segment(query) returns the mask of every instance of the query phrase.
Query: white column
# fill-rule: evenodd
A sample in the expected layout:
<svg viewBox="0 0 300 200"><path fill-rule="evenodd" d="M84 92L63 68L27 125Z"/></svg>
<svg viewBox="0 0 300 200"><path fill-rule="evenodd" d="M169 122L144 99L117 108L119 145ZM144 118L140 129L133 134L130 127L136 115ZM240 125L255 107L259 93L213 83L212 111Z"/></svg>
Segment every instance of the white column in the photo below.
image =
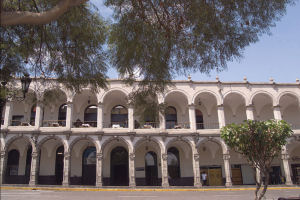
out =
<svg viewBox="0 0 300 200"><path fill-rule="evenodd" d="M73 102L67 102L67 106L66 121L66 128L71 129L72 127L72 123L73 107Z"/></svg>
<svg viewBox="0 0 300 200"><path fill-rule="evenodd" d="M5 106L5 110L4 123L3 127L6 128L11 125L12 116L13 106L13 102L11 101L7 101Z"/></svg>
<svg viewBox="0 0 300 200"><path fill-rule="evenodd" d="M43 112L43 106L41 102L38 102L36 108L35 124L35 126L38 130L41 126L42 128Z"/></svg>
<svg viewBox="0 0 300 200"><path fill-rule="evenodd" d="M200 169L199 158L199 154L194 154L193 164L194 170L194 186L197 187L202 187L200 176Z"/></svg>
<svg viewBox="0 0 300 200"><path fill-rule="evenodd" d="M130 187L134 187L136 186L135 177L135 161L134 163L135 158L135 154L131 152L129 155L129 185Z"/></svg>
<svg viewBox="0 0 300 200"><path fill-rule="evenodd" d="M39 156L40 156L38 152L32 152L31 168L30 177L29 185L31 186L35 186L37 183L39 167Z"/></svg>
<svg viewBox="0 0 300 200"><path fill-rule="evenodd" d="M226 125L225 121L225 117L224 108L223 104L219 105L218 106L218 114L219 128L221 128Z"/></svg>
<svg viewBox="0 0 300 200"><path fill-rule="evenodd" d="M192 131L196 131L196 123L195 110L195 106L196 105L193 104L189 105L189 117L190 127Z"/></svg>
<svg viewBox="0 0 300 200"><path fill-rule="evenodd" d="M5 166L6 161L6 157L4 156L6 156L5 151L1 151L0 154L0 185L4 183L5 172L6 164Z"/></svg>
<svg viewBox="0 0 300 200"><path fill-rule="evenodd" d="M97 108L97 128L100 130L104 129L103 128L103 104L100 102L99 101Z"/></svg>
<svg viewBox="0 0 300 200"><path fill-rule="evenodd" d="M283 153L282 155L282 159L285 175L286 181L286 185L293 185L291 178L291 176L289 164L289 155L287 153Z"/></svg>
<svg viewBox="0 0 300 200"><path fill-rule="evenodd" d="M229 159L230 159L230 155L228 154L223 154L224 165L226 180L225 186L227 187L231 187L232 186L231 177L231 169Z"/></svg>
<svg viewBox="0 0 300 200"><path fill-rule="evenodd" d="M64 161L63 176L63 181L62 185L65 186L69 186L70 182L69 184L70 176L70 168L71 170L70 162L71 158L70 160L70 152L68 151L64 153Z"/></svg>
<svg viewBox="0 0 300 200"><path fill-rule="evenodd" d="M134 109L132 105L130 105L128 109L128 127L130 131L133 131L134 129L134 118L133 113L134 115Z"/></svg>
<svg viewBox="0 0 300 200"><path fill-rule="evenodd" d="M254 109L253 105L249 105L247 106L246 107L246 112L247 120L254 120Z"/></svg>
<svg viewBox="0 0 300 200"><path fill-rule="evenodd" d="M168 173L168 169L167 158L168 157L167 153L163 153L161 156L161 164L162 180L162 187L169 187Z"/></svg>
<svg viewBox="0 0 300 200"><path fill-rule="evenodd" d="M96 187L102 187L103 183L102 185L102 168L103 154L101 153L97 153L96 158L97 156L96 171Z"/></svg>
<svg viewBox="0 0 300 200"><path fill-rule="evenodd" d="M273 109L274 115L274 119L278 120L282 120L281 112L280 107L278 104L276 107L275 105Z"/></svg>
<svg viewBox="0 0 300 200"><path fill-rule="evenodd" d="M161 130L165 130L166 128L166 126L165 115L160 112L159 113L159 118L160 122L159 120L160 126L160 128Z"/></svg>

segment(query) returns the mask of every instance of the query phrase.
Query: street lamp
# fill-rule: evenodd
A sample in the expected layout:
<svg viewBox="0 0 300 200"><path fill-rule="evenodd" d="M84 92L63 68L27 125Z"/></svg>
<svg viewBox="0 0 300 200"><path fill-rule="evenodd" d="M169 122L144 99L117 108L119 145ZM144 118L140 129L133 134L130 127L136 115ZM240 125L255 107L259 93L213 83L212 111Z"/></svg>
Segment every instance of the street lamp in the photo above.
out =
<svg viewBox="0 0 300 200"><path fill-rule="evenodd" d="M23 98L24 100L25 98L25 96L28 91L30 84L32 80L29 76L29 75L28 73L24 73L24 75L21 79L22 88Z"/></svg>

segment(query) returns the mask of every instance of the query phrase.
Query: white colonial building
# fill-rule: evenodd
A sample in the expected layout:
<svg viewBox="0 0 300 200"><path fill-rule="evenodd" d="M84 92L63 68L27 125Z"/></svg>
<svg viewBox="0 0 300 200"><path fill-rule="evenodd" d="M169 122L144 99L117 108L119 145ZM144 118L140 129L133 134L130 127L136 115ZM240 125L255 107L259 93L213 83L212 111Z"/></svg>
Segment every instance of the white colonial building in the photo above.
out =
<svg viewBox="0 0 300 200"><path fill-rule="evenodd" d="M207 185L231 185L254 184L254 176L259 174L253 171L242 156L230 150L220 137L220 127L230 123L240 123L247 119L261 120L274 119L284 119L292 125L294 132L294 137L290 138L280 157L274 160L270 178L271 184L300 184L300 83L298 79L295 83L279 84L272 81L265 83L250 83L245 78L243 82L222 82L218 80L209 82L198 82L190 80L184 81L174 81L174 86L170 87L164 94L157 94L157 103L167 103L168 107L165 115L160 114L159 121L155 122L150 119L140 120L135 114L134 108L128 105L126 100L133 87L127 86L120 80L109 80L109 85L107 90L94 91L90 88L84 88L81 93L73 93L63 87L54 90L55 98L48 95L51 90L50 86L44 87L42 83L37 82L31 84L31 89L24 101L8 101L4 109L1 130L1 142L0 179L2 184L22 184L37 185L41 184L66 186L73 185L118 186L193 186L198 187L202 186L201 174L205 172L207 176ZM41 99L53 98L44 104Z"/></svg>

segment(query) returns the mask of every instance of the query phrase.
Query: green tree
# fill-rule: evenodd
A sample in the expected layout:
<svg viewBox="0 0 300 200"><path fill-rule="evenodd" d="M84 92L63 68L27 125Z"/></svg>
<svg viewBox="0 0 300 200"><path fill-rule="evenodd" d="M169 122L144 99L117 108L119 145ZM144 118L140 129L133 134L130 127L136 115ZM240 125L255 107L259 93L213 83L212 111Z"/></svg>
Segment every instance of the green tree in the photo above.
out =
<svg viewBox="0 0 300 200"><path fill-rule="evenodd" d="M231 124L226 126L221 129L221 137L230 148L236 152L244 156L247 160L249 164L254 170L254 171L259 170L261 177L258 181L255 177L256 183L255 199L258 200L262 199L266 192L269 182L269 174L271 166L272 161L281 154L282 148L287 142L287 140L293 133L289 124L282 120L280 121L275 120L261 121L256 121L248 120L243 123L238 125L236 124ZM262 185L264 186L262 191L260 192Z"/></svg>
<svg viewBox="0 0 300 200"><path fill-rule="evenodd" d="M125 77L126 83L132 84L136 78L135 74L137 70L141 79L137 85L146 91L153 90L149 93L163 92L177 74L199 71L207 74L212 70L224 70L228 61L241 58L244 48L258 41L261 35L270 33L270 28L284 15L287 6L293 4L296 0L257 1L245 0L216 0L212 1L200 0L102 0L114 10L114 20L111 24L105 23L94 6L85 0L2 0L1 5L1 38L3 42L0 47L1 59L1 69L18 66L18 70L10 70L13 72L29 71L37 76L48 77L54 77L72 89L79 90L82 86L90 84L97 88L105 87L107 67L115 67L121 75ZM110 51L108 57L104 48Z"/></svg>

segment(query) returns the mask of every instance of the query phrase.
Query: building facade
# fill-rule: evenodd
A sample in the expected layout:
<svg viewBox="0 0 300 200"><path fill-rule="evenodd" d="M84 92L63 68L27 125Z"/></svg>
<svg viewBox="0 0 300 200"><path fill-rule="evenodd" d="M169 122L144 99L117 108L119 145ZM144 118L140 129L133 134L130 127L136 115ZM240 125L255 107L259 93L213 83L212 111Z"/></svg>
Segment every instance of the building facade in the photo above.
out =
<svg viewBox="0 0 300 200"><path fill-rule="evenodd" d="M173 186L190 186L201 187L203 184L213 186L223 185L227 186L255 184L254 177L260 175L251 169L244 157L229 149L220 137L220 128L229 123L240 123L248 119L256 120L283 119L290 123L295 135L289 139L280 156L274 160L270 174L270 184L300 184L300 83L298 79L295 83L279 84L272 81L267 83L250 83L246 79L242 82L222 82L218 80L210 82L182 81L174 81L174 85L168 88L164 94L157 94L156 102L168 104L165 114L159 114L159 121L153 121L149 119L139 119L133 107L127 104L127 97L135 86L128 86L119 80L110 80L108 89L95 92L90 88L84 88L81 93L74 93L62 87L51 89L50 85L56 85L54 81L46 86L38 81L31 84L31 88L25 100L20 102L12 100L7 101L3 114L3 120L1 128L1 143L0 178L2 184L57 185L67 186L72 185L119 186L160 186L164 187Z"/></svg>

